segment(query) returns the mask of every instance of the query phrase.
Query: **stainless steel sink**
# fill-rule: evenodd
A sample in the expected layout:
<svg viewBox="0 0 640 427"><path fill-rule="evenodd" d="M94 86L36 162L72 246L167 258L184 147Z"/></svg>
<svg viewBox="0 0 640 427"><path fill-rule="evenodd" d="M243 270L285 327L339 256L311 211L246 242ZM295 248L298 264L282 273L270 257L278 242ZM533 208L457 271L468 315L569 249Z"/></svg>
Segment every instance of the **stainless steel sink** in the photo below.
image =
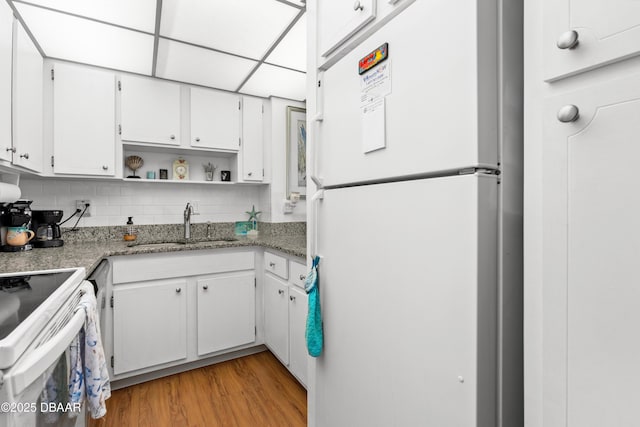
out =
<svg viewBox="0 0 640 427"><path fill-rule="evenodd" d="M198 241L179 240L173 241L149 242L134 242L127 245L130 247L137 247L141 248L150 247L163 247L170 248L174 247L193 246L206 246L212 244L220 243L233 242L239 240L235 238L224 238L221 239Z"/></svg>

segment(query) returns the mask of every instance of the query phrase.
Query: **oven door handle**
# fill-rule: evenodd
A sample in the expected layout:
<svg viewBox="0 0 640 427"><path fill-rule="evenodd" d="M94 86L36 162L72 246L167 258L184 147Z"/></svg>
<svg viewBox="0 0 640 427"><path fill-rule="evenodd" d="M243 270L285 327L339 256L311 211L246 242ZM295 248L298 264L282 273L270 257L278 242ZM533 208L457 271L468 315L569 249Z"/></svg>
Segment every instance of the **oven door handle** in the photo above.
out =
<svg viewBox="0 0 640 427"><path fill-rule="evenodd" d="M63 353L68 349L73 339L77 336L84 324L86 317L85 309L79 308L70 320L55 336L22 359L18 361L10 371L15 393L21 393L58 360Z"/></svg>

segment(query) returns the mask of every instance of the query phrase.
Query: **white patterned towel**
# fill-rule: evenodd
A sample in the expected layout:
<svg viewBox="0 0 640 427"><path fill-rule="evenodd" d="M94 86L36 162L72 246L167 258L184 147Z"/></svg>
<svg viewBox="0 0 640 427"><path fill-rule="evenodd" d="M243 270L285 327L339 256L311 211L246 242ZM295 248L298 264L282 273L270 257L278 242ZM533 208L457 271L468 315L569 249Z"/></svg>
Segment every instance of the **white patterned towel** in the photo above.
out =
<svg viewBox="0 0 640 427"><path fill-rule="evenodd" d="M84 309L86 316L85 323L77 338L70 345L70 359L69 402L82 404L86 398L89 411L94 419L103 417L106 413L106 407L105 402L111 395L110 383L105 356L101 340L101 335L97 309L97 303L92 286L86 282L83 286L84 294L80 300L78 309Z"/></svg>

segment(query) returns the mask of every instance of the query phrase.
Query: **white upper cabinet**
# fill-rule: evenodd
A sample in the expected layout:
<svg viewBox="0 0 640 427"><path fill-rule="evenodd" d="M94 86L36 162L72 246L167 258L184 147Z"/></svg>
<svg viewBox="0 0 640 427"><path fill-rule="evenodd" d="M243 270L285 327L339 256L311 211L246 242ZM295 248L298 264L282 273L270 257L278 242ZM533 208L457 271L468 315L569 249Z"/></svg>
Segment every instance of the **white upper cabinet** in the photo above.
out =
<svg viewBox="0 0 640 427"><path fill-rule="evenodd" d="M12 63L13 15L11 10L5 2L0 2L0 160L4 160L11 161L12 157L11 128L11 85Z"/></svg>
<svg viewBox="0 0 640 427"><path fill-rule="evenodd" d="M263 158L263 115L264 109L263 104L263 100L258 98L243 97L242 113L242 158L243 180L248 181L263 181L263 175L264 165Z"/></svg>
<svg viewBox="0 0 640 427"><path fill-rule="evenodd" d="M237 95L213 90L191 87L190 92L191 147L239 151L240 141L240 97Z"/></svg>
<svg viewBox="0 0 640 427"><path fill-rule="evenodd" d="M545 15L544 24L544 77L546 81L551 81L636 55L640 54L640 2L635 0L598 0L570 2L569 0L545 0L544 5Z"/></svg>
<svg viewBox="0 0 640 427"><path fill-rule="evenodd" d="M180 145L181 140L180 136L181 122L180 86L173 83L147 78L126 75L121 78L120 88L121 92L121 137L122 141L150 143L166 145Z"/></svg>
<svg viewBox="0 0 640 427"><path fill-rule="evenodd" d="M376 15L376 0L357 0L353 2L341 0L326 0L317 2L318 25L318 45L321 56L327 56L354 34L368 23L375 19Z"/></svg>
<svg viewBox="0 0 640 427"><path fill-rule="evenodd" d="M13 164L38 172L42 172L43 166L43 58L21 25L16 23L16 37L14 61L13 88L13 159Z"/></svg>
<svg viewBox="0 0 640 427"><path fill-rule="evenodd" d="M55 75L53 83L53 145L54 161L53 172L57 174L75 174L105 176L113 176L115 172L115 75L109 72L57 62L54 67Z"/></svg>

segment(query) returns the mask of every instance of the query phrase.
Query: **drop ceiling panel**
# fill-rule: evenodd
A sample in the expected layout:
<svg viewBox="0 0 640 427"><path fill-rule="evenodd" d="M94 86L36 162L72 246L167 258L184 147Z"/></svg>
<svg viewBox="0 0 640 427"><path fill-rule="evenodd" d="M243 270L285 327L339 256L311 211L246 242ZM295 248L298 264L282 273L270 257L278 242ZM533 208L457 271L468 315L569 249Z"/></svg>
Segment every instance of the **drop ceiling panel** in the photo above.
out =
<svg viewBox="0 0 640 427"><path fill-rule="evenodd" d="M273 0L210 0L206 1L188 0L163 0L160 33L163 36L213 48L260 60L300 10L286 4Z"/></svg>
<svg viewBox="0 0 640 427"><path fill-rule="evenodd" d="M306 99L306 74L266 64L262 64L241 89L240 92L243 93L265 97L274 96L292 99L301 101Z"/></svg>
<svg viewBox="0 0 640 427"><path fill-rule="evenodd" d="M14 3L20 14L47 56L98 66L145 74L149 74L151 70L153 53L153 36L119 28L19 3Z"/></svg>
<svg viewBox="0 0 640 427"><path fill-rule="evenodd" d="M307 28L306 23L306 14L303 15L266 59L266 62L273 64L291 68L301 71L306 71L306 43L307 37L306 32Z"/></svg>
<svg viewBox="0 0 640 427"><path fill-rule="evenodd" d="M29 0L29 3L51 8L74 14L148 32L153 33L155 29L156 0L93 0L89 1L85 0Z"/></svg>
<svg viewBox="0 0 640 427"><path fill-rule="evenodd" d="M225 54L161 38L159 42L156 75L158 77L228 90L235 91L258 62Z"/></svg>

